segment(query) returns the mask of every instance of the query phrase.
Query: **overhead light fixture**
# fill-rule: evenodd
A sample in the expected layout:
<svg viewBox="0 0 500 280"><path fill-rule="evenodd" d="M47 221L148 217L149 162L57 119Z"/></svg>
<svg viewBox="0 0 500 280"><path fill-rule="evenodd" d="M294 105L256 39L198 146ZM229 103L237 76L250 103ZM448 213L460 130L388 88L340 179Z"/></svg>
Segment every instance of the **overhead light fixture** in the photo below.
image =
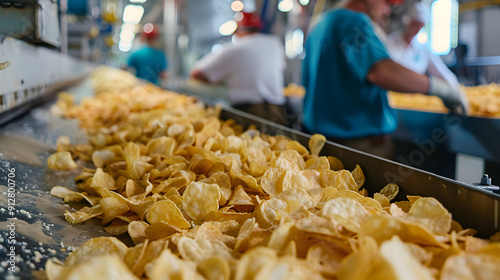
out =
<svg viewBox="0 0 500 280"><path fill-rule="evenodd" d="M233 34L237 27L237 24L235 20L229 20L221 25L219 28L219 33L224 36L228 36L232 34Z"/></svg>
<svg viewBox="0 0 500 280"><path fill-rule="evenodd" d="M439 55L445 55L449 53L451 48L456 46L455 44L457 35L458 15L458 4L456 0L436 0L431 5L431 21L430 44L432 53Z"/></svg>
<svg viewBox="0 0 500 280"><path fill-rule="evenodd" d="M244 4L243 2L239 0L236 0L231 3L231 9L235 12L241 12L244 8Z"/></svg>
<svg viewBox="0 0 500 280"><path fill-rule="evenodd" d="M294 4L293 0L281 0L278 4L278 9L282 12L290 12L293 8Z"/></svg>
<svg viewBox="0 0 500 280"><path fill-rule="evenodd" d="M138 5L128 5L124 7L123 17L123 21L124 23L137 24L140 22L144 13L144 9L142 6Z"/></svg>
<svg viewBox="0 0 500 280"><path fill-rule="evenodd" d="M144 3L148 0L130 0L131 3Z"/></svg>
<svg viewBox="0 0 500 280"><path fill-rule="evenodd" d="M308 5L309 4L309 0L299 0L299 3L304 6Z"/></svg>

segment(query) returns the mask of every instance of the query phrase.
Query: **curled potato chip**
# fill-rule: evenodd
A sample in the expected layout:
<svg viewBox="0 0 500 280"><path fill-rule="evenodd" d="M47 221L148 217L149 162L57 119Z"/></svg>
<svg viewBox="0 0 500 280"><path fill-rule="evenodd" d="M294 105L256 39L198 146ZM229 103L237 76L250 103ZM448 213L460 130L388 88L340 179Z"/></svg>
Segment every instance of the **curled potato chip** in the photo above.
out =
<svg viewBox="0 0 500 280"><path fill-rule="evenodd" d="M105 149L103 150L98 150L93 152L92 157L92 161L94 165L98 168L101 168L115 156L115 154L114 152L110 150Z"/></svg>
<svg viewBox="0 0 500 280"><path fill-rule="evenodd" d="M285 170L276 168L272 168L267 170L263 177L261 181L261 186L264 192L268 193L272 197L276 197L277 195L290 187L290 182L289 178L293 175L291 173Z"/></svg>
<svg viewBox="0 0 500 280"><path fill-rule="evenodd" d="M183 200L182 202L183 208L187 215L197 223L200 223L210 212L219 210L219 202L221 194L218 185L214 184L208 184L196 182L191 182L186 188L183 194Z"/></svg>
<svg viewBox="0 0 500 280"><path fill-rule="evenodd" d="M408 213L409 216L415 221L423 225L429 229L434 233L443 235L449 232L451 228L451 224L452 220L451 215L442 205L441 203L434 198L430 197L425 197L419 199L413 204Z"/></svg>
<svg viewBox="0 0 500 280"><path fill-rule="evenodd" d="M97 206L89 207L84 207L78 211L72 213L68 211L64 214L65 220L71 224L75 224L82 223L94 217L96 217L102 214L103 214L103 209L101 205L95 205Z"/></svg>
<svg viewBox="0 0 500 280"><path fill-rule="evenodd" d="M275 251L269 248L263 247L256 247L246 252L241 258L237 265L235 280L257 279L256 276L263 267L268 264L273 263L277 260L277 256Z"/></svg>
<svg viewBox="0 0 500 280"><path fill-rule="evenodd" d="M113 190L117 189L115 180L112 176L105 172L100 168L97 168L97 169L92 179L91 187L93 188L98 187L107 188L105 189Z"/></svg>
<svg viewBox="0 0 500 280"><path fill-rule="evenodd" d="M291 162L296 164L296 166L300 169L298 170L302 170L306 168L305 162L303 156L298 153L297 151L293 150L284 150L279 154L278 158L282 158L286 159Z"/></svg>
<svg viewBox="0 0 500 280"><path fill-rule="evenodd" d="M200 263L205 259L214 256L219 256L226 260L230 260L233 258L229 249L223 242L216 240L209 240L201 238L199 239L192 239L184 236L179 239L177 247L178 247L179 252L183 259L192 261L196 263Z"/></svg>
<svg viewBox="0 0 500 280"><path fill-rule="evenodd" d="M106 224L110 222L118 216L121 215L129 210L129 206L125 202L121 201L114 197L108 197L101 199L99 203L102 207L103 214L104 214L101 222L102 224Z"/></svg>
<svg viewBox="0 0 500 280"><path fill-rule="evenodd" d="M312 155L318 156L326 141L326 137L324 135L318 134L313 134L309 140L308 145Z"/></svg>
<svg viewBox="0 0 500 280"><path fill-rule="evenodd" d="M383 195L390 201L394 199L397 195L399 192L399 187L397 184L393 183L389 183L382 189L381 189L379 193Z"/></svg>
<svg viewBox="0 0 500 280"><path fill-rule="evenodd" d="M147 147L149 150L149 155L159 154L159 155L167 157L171 157L173 154L177 146L177 144L176 140L170 137L163 136L158 138L153 139L148 142Z"/></svg>
<svg viewBox="0 0 500 280"><path fill-rule="evenodd" d="M287 208L287 203L283 200L276 198L271 199L261 203L255 212L256 218L257 221L262 228L268 228L279 221L282 215L284 215Z"/></svg>
<svg viewBox="0 0 500 280"><path fill-rule="evenodd" d="M55 170L69 170L74 169L78 167L76 163L73 160L70 152L66 151L60 151L62 152L57 152L53 154L47 159L47 163L49 168Z"/></svg>
<svg viewBox="0 0 500 280"><path fill-rule="evenodd" d="M161 222L165 222L170 225L174 226L180 229L186 229L191 227L188 221L183 217L181 212L177 206L172 201L168 200L164 200L156 203L152 206L147 213L146 217L149 223L153 224Z"/></svg>
<svg viewBox="0 0 500 280"><path fill-rule="evenodd" d="M352 175L359 189L363 187L365 180L365 176L361 168L357 163L355 169L351 171L351 175Z"/></svg>
<svg viewBox="0 0 500 280"><path fill-rule="evenodd" d="M197 267L198 270L203 277L208 280L230 280L230 269L228 261L218 256L214 256L206 259L201 262Z"/></svg>

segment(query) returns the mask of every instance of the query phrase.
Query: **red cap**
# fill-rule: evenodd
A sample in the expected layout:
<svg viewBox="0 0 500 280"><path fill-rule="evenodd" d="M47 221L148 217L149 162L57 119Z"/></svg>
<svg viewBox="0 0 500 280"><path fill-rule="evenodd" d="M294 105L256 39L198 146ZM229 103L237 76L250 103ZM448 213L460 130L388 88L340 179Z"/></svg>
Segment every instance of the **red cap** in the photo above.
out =
<svg viewBox="0 0 500 280"><path fill-rule="evenodd" d="M240 12L242 13L241 19L237 20L238 27L246 27L251 28L262 29L263 27L263 23L257 13Z"/></svg>
<svg viewBox="0 0 500 280"><path fill-rule="evenodd" d="M400 5L405 1L403 0L389 0L389 3L392 5Z"/></svg>
<svg viewBox="0 0 500 280"><path fill-rule="evenodd" d="M150 23L146 23L143 27L144 37L148 39L154 39L158 38L159 34L158 32L158 28L154 25Z"/></svg>

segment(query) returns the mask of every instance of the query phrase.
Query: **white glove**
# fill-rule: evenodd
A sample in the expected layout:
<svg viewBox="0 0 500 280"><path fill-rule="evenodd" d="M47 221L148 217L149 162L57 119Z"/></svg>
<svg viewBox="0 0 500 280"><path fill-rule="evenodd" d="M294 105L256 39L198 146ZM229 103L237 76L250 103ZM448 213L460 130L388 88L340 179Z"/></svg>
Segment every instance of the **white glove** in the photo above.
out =
<svg viewBox="0 0 500 280"><path fill-rule="evenodd" d="M454 88L450 86L447 82L439 78L430 75L429 80L429 87L428 94L437 96L441 98L444 104L450 111L452 113L460 115L467 115L469 111L468 101L466 97L464 92L459 88Z"/></svg>

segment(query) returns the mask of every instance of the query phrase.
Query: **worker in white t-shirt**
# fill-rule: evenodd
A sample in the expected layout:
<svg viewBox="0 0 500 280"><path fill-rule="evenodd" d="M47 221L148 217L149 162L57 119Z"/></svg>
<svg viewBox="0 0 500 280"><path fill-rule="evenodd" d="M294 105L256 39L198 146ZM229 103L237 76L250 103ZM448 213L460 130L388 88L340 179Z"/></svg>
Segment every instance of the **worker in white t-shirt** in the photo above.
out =
<svg viewBox="0 0 500 280"><path fill-rule="evenodd" d="M453 73L444 63L441 58L431 53L428 45L419 43L416 36L424 26L429 16L429 11L427 7L418 1L410 7L407 13L403 18L405 25L404 29L387 35L387 45L391 58L398 63L409 69L420 74L426 73L431 76L435 76L444 80L453 87L458 87L459 83L456 77Z"/></svg>
<svg viewBox="0 0 500 280"><path fill-rule="evenodd" d="M278 36L258 33L263 25L259 16L255 13L242 12L242 19L237 21L238 26L235 32L237 39L234 43L228 43L223 46L222 52L216 54L210 53L197 62L190 75L193 78L206 83L216 83L223 82L227 88L230 103L233 107L264 118L273 122L286 125L286 120L284 111L286 98L283 93L284 83L284 72L286 65L283 46Z"/></svg>

